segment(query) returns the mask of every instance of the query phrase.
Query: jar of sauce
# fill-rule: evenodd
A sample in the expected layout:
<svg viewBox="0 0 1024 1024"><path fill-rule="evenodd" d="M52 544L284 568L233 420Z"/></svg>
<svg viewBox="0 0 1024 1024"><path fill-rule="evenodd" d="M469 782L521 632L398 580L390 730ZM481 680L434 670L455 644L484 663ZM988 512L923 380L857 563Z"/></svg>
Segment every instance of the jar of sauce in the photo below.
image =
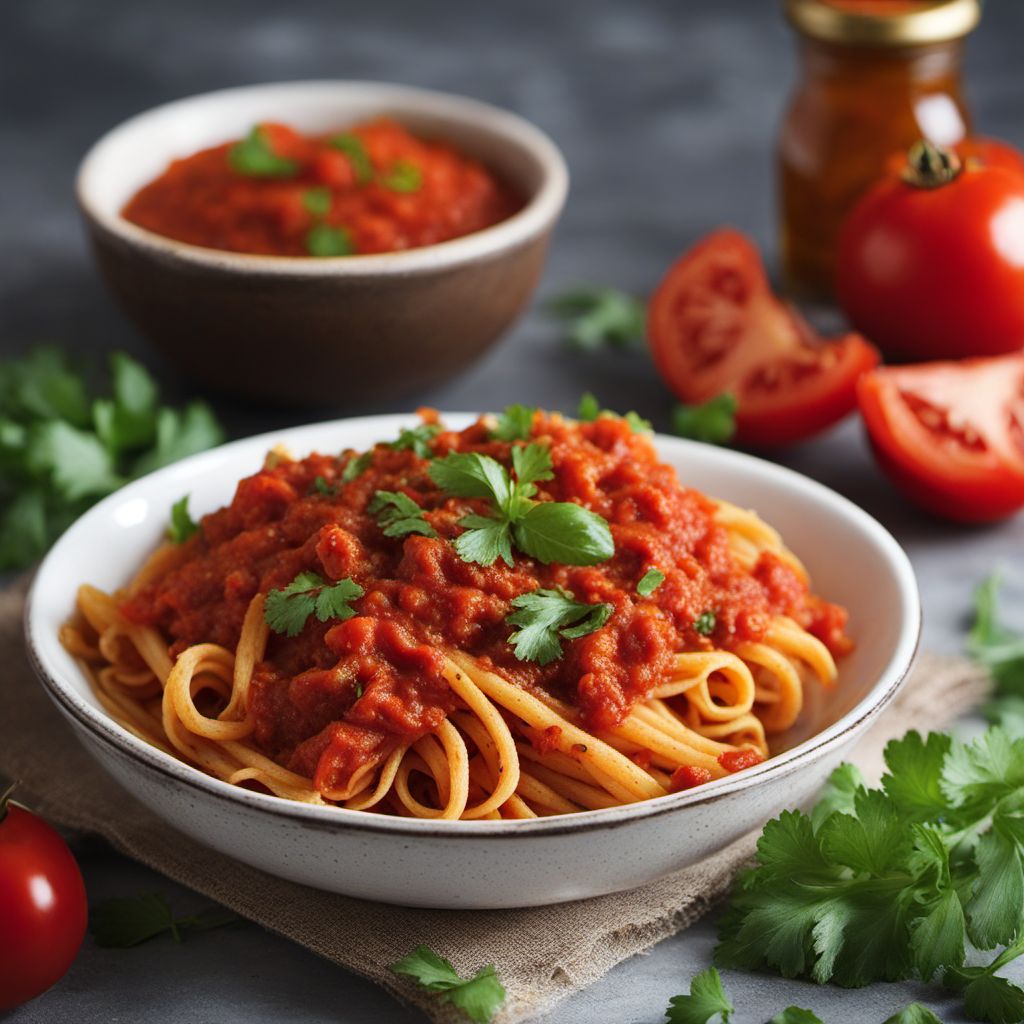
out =
<svg viewBox="0 0 1024 1024"><path fill-rule="evenodd" d="M881 175L887 158L922 138L943 146L955 146L970 132L970 119L961 88L963 40L980 19L981 0L786 0L786 16L799 35L801 75L781 126L778 153L783 274L789 289L806 297L828 299L832 292L835 242L844 217L863 192Z"/></svg>

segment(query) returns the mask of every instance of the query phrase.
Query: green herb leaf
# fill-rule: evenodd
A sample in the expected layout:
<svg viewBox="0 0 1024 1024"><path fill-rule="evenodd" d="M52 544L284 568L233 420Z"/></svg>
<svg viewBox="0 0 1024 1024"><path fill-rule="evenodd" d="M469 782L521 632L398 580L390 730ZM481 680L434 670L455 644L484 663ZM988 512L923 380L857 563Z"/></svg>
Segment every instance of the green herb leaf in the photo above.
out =
<svg viewBox="0 0 1024 1024"><path fill-rule="evenodd" d="M665 574L656 568L650 568L638 582L636 588L637 593L641 596L646 597L650 596L665 580Z"/></svg>
<svg viewBox="0 0 1024 1024"><path fill-rule="evenodd" d="M991 1024L1019 1024L1024 1018L1024 990L1005 979L993 974L991 966L987 968L979 967L962 967L949 969L944 976L944 984L962 994L966 1013L970 1019L987 1021Z"/></svg>
<svg viewBox="0 0 1024 1024"><path fill-rule="evenodd" d="M819 1017L810 1010L805 1009L794 1006L789 1006L772 1018L769 1024L823 1024Z"/></svg>
<svg viewBox="0 0 1024 1024"><path fill-rule="evenodd" d="M599 515L571 502L542 502L533 505L520 520L513 522L512 529L516 546L526 554L545 564L556 562L569 565L594 565L611 558L614 553L614 543L608 523Z"/></svg>
<svg viewBox="0 0 1024 1024"><path fill-rule="evenodd" d="M906 1006L898 1012L887 1019L883 1024L942 1024L942 1022L931 1010L919 1003L915 1002Z"/></svg>
<svg viewBox="0 0 1024 1024"><path fill-rule="evenodd" d="M325 622L331 619L345 620L357 614L349 603L363 596L363 588L347 577L332 584L316 573L307 571L297 575L293 581L284 588L270 591L266 597L264 613L265 620L274 632L292 637L299 634L312 614L320 621Z"/></svg>
<svg viewBox="0 0 1024 1024"><path fill-rule="evenodd" d="M585 392L581 397L578 405L577 414L577 418L583 422L592 422L596 420L600 414L601 410L600 403L594 394L590 392Z"/></svg>
<svg viewBox="0 0 1024 1024"><path fill-rule="evenodd" d="M274 153L261 126L257 125L253 127L248 136L233 145L228 152L228 160L231 167L236 173L252 177L286 178L296 175L299 168L296 161L278 156Z"/></svg>
<svg viewBox="0 0 1024 1024"><path fill-rule="evenodd" d="M707 610L700 615L693 623L693 629L699 634L706 637L710 637L713 633L716 627L717 619L715 612L711 610Z"/></svg>
<svg viewBox="0 0 1024 1024"><path fill-rule="evenodd" d="M93 419L97 435L113 453L147 447L155 441L159 398L156 382L143 366L125 354L114 352L109 360L113 390L113 399L100 399L93 403Z"/></svg>
<svg viewBox="0 0 1024 1024"><path fill-rule="evenodd" d="M40 487L21 488L0 511L0 570L18 568L40 557L45 552L49 538L46 496Z"/></svg>
<svg viewBox="0 0 1024 1024"><path fill-rule="evenodd" d="M513 557L511 545L511 526L507 519L476 515L464 516L457 524L466 531L455 540L456 551L464 561L489 566L499 557L511 568L513 564Z"/></svg>
<svg viewBox="0 0 1024 1024"><path fill-rule="evenodd" d="M707 1024L712 1018L717 1016L721 1024L728 1024L735 1009L725 993L719 973L715 968L711 967L695 976L691 981L689 994L673 996L670 1000L666 1015L668 1024Z"/></svg>
<svg viewBox="0 0 1024 1024"><path fill-rule="evenodd" d="M568 342L575 348L586 351L593 351L603 347L624 348L639 347L644 341L646 322L646 304L636 297L620 290L606 287L584 286L566 292L551 299L547 306L552 315L565 324Z"/></svg>
<svg viewBox="0 0 1024 1024"><path fill-rule="evenodd" d="M423 988L438 994L441 1001L450 1003L460 1009L476 1024L489 1024L505 999L505 991L492 964L479 970L472 978L466 979L460 976L449 961L437 955L427 945L420 945L405 957L390 966L392 972L414 978Z"/></svg>
<svg viewBox="0 0 1024 1024"><path fill-rule="evenodd" d="M443 428L440 424L432 423L425 423L412 428L403 428L395 441L388 443L388 447L394 450L411 450L422 459L432 459L434 454L429 442L441 432Z"/></svg>
<svg viewBox="0 0 1024 1024"><path fill-rule="evenodd" d="M312 487L314 492L323 496L333 496L337 493L336 488L329 483L323 475L317 475L314 479Z"/></svg>
<svg viewBox="0 0 1024 1024"><path fill-rule="evenodd" d="M967 647L969 655L989 670L994 684L994 693L984 711L993 723L1002 721L1013 735L1024 736L1024 635L1015 634L1000 624L998 614L998 598L1001 581L999 573L993 573L975 591L976 620L969 634Z"/></svg>
<svg viewBox="0 0 1024 1024"><path fill-rule="evenodd" d="M377 490L366 511L375 516L386 537L402 537L415 534L436 538L437 534L424 517L424 510L406 494L401 492Z"/></svg>
<svg viewBox="0 0 1024 1024"><path fill-rule="evenodd" d="M121 486L126 481L117 472L114 459L109 450L96 435L73 426L61 420L53 420L35 425L29 430L26 451L26 464L34 475L48 479L57 495L66 501L73 502L86 497L93 498L107 494Z"/></svg>
<svg viewBox="0 0 1024 1024"><path fill-rule="evenodd" d="M188 509L189 495L185 495L172 505L167 535L172 542L178 544L184 543L198 532L199 526L192 518Z"/></svg>
<svg viewBox="0 0 1024 1024"><path fill-rule="evenodd" d="M629 411L622 415L607 409L602 409L596 397L592 393L588 392L581 397L577 412L577 419L582 422L592 422L602 417L617 419L624 419L633 433L653 433L652 423L634 411Z"/></svg>
<svg viewBox="0 0 1024 1024"><path fill-rule="evenodd" d="M363 474L373 464L373 450L361 454L352 456L346 463L342 473L341 478L343 483L348 483L354 480Z"/></svg>
<svg viewBox="0 0 1024 1024"><path fill-rule="evenodd" d="M511 605L517 610L506 617L505 622L519 628L508 638L517 659L534 661L544 666L562 655L561 638L575 639L596 631L606 623L614 609L610 604L588 604L575 601L571 593L560 588L556 590L538 589L513 599Z"/></svg>
<svg viewBox="0 0 1024 1024"><path fill-rule="evenodd" d="M175 917L165 896L160 893L148 893L135 896L104 900L92 908L90 915L90 929L98 945L107 948L129 948L169 932L179 943L189 932L210 930L239 922L240 918L232 912L220 907L211 907L194 915Z"/></svg>
<svg viewBox="0 0 1024 1024"><path fill-rule="evenodd" d="M320 186L306 190L302 196L302 203L304 208L311 216L319 218L325 217L330 213L333 203L333 195L329 188Z"/></svg>
<svg viewBox="0 0 1024 1024"><path fill-rule="evenodd" d="M401 193L415 193L422 187L423 177L421 169L417 165L405 160L400 160L395 162L387 173L381 175L379 179L380 184L386 188Z"/></svg>
<svg viewBox="0 0 1024 1024"><path fill-rule="evenodd" d="M341 151L347 156L355 174L357 183L363 185L369 183L372 179L374 171L368 152L362 139L354 134L342 133L330 138L329 143L332 147Z"/></svg>
<svg viewBox="0 0 1024 1024"><path fill-rule="evenodd" d="M428 470L429 476L441 490L455 497L472 498L484 498L492 500L499 509L506 508L511 497L512 487L508 473L498 461L481 453L471 452L467 453L453 453L432 462Z"/></svg>
<svg viewBox="0 0 1024 1024"><path fill-rule="evenodd" d="M673 433L678 436L714 444L725 444L734 436L736 428L735 419L737 401L733 395L726 393L711 399L703 404L695 405L678 404L674 406L671 420Z"/></svg>
<svg viewBox="0 0 1024 1024"><path fill-rule="evenodd" d="M165 408L160 410L157 417L156 440L153 449L139 458L132 469L132 476L140 476L186 457L219 445L224 441L224 434L208 405L201 402L193 402L181 411Z"/></svg>
<svg viewBox="0 0 1024 1024"><path fill-rule="evenodd" d="M859 770L853 764L843 763L833 770L812 812L811 819L813 828L816 833L824 821L835 812L855 814L855 800L858 792L867 789L866 784Z"/></svg>
<svg viewBox="0 0 1024 1024"><path fill-rule="evenodd" d="M517 480L517 489L520 495L531 496L536 490L528 486L537 481L546 481L554 478L552 461L549 447L545 444L537 442L523 447L518 445L512 449L512 461Z"/></svg>
<svg viewBox="0 0 1024 1024"><path fill-rule="evenodd" d="M353 254L355 250L350 232L345 228L322 223L318 223L309 230L305 238L306 249L309 255L320 258L329 258L347 256Z"/></svg>
<svg viewBox="0 0 1024 1024"><path fill-rule="evenodd" d="M528 441L531 436L536 409L518 404L514 404L506 407L504 411L498 418L497 426L489 432L492 439L501 440L509 442L518 441Z"/></svg>

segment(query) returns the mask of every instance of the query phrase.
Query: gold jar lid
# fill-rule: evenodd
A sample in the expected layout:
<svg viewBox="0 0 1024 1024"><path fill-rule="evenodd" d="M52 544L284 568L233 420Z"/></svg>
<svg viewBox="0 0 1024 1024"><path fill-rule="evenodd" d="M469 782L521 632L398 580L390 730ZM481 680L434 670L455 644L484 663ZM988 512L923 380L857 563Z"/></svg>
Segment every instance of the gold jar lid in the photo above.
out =
<svg viewBox="0 0 1024 1024"><path fill-rule="evenodd" d="M923 45L954 40L967 35L977 24L981 15L981 0L785 0L786 15L793 26L804 35L831 43L875 47Z"/></svg>

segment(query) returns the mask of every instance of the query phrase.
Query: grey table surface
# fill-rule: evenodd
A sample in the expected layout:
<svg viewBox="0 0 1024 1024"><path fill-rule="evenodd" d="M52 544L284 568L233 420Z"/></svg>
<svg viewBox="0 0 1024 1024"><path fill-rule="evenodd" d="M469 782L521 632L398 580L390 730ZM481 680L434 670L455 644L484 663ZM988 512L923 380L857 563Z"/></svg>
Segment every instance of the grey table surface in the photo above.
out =
<svg viewBox="0 0 1024 1024"><path fill-rule="evenodd" d="M89 262L74 211L72 183L75 164L92 140L115 123L154 104L217 87L271 80L330 77L394 80L473 95L516 110L551 132L566 154L574 178L570 200L553 248L541 297L577 281L611 283L640 292L649 291L671 259L708 229L728 221L753 235L775 257L772 139L793 72L792 45L774 0L503 0L374 1L177 0L159 5L149 0L6 0L0 36L0 352L9 355L46 340L92 355L117 347L137 353L159 373L169 396L189 396L189 387L152 354L111 303ZM103 951L88 939L73 969L51 992L4 1018L15 1024L146 1020L150 1024L286 1021L414 1024L423 1019L371 986L276 936L249 926L198 937L178 948L159 940L132 951ZM888 526L910 553L924 591L926 647L943 651L960 650L971 587L996 564L1023 566L1024 517L987 529L958 529L923 519L903 505L879 476L852 421L783 460L851 497ZM585 388L620 408L636 407L664 427L671 401L644 354L607 353L586 357L565 350L551 324L536 309L482 362L458 379L419 398L442 409L489 408L520 400L570 411ZM622 966L545 1017L544 1024L639 1024L661 1020L668 1000L708 963L715 936L714 916ZM914 984L878 985L858 993L730 972L725 976L742 1024L765 1021L789 1002L812 1008L829 1024L877 1023L914 997L929 1002L947 1022L960 1021L955 1005ZM979 128L1022 145L1024 3L991 0L968 58L969 90ZM77 846L92 899L162 888L183 911L197 898L95 842ZM221 404L217 408L235 436L315 418ZM343 405L315 417L347 412Z"/></svg>

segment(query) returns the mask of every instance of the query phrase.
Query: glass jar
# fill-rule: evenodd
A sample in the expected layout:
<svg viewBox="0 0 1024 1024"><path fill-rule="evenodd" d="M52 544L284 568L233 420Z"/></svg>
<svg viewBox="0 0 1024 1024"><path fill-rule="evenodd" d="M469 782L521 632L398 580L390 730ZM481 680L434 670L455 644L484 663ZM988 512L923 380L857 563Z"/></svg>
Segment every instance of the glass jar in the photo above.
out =
<svg viewBox="0 0 1024 1024"><path fill-rule="evenodd" d="M792 291L808 297L825 299L831 297L836 237L844 217L863 192L880 176L888 158L922 137L942 146L954 146L970 132L970 119L961 88L963 40L981 18L979 0L786 0L786 14L800 36L801 75L781 126L778 152L782 259L785 282Z"/></svg>

